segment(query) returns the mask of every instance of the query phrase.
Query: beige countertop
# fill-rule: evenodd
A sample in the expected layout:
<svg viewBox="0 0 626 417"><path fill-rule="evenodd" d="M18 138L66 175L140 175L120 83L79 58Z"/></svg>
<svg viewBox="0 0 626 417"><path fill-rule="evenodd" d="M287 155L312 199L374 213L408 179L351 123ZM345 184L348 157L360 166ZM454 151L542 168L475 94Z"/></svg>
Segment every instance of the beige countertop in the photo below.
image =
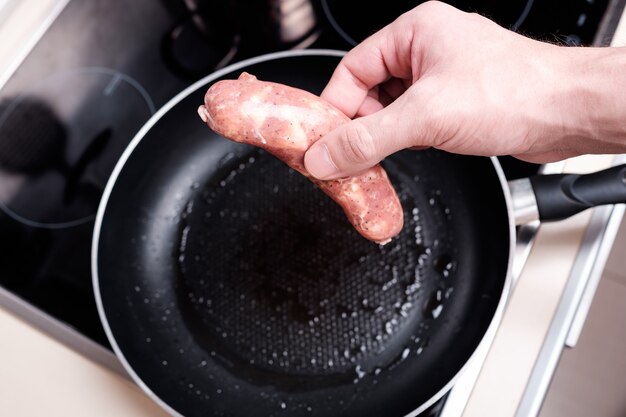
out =
<svg viewBox="0 0 626 417"><path fill-rule="evenodd" d="M0 414L14 417L29 416L153 416L166 415L134 383L91 361L6 311L0 310ZM559 300L591 214L589 210L564 221L541 226L525 267L511 296L500 327L497 332L463 414L464 417L514 416L525 387ZM38 38L37 27L60 12L68 0L23 0L6 6L8 17L0 14L0 39L12 39L16 42L0 42L0 86L12 70L10 63L18 59ZM564 172L586 172L610 166L611 156L585 156L566 161ZM613 45L626 45L626 22L623 18L614 39Z"/></svg>
<svg viewBox="0 0 626 417"><path fill-rule="evenodd" d="M73 416L108 417L113 416L120 417L163 416L167 415L132 382L92 362L49 336L37 330L4 310L0 309L0 382L0 415L15 417L52 416L67 417Z"/></svg>

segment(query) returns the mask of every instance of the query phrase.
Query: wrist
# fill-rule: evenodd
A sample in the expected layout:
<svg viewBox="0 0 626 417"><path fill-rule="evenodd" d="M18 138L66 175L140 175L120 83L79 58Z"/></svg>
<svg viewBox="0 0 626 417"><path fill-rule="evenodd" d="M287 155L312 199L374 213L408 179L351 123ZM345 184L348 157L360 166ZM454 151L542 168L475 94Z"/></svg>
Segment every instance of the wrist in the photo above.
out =
<svg viewBox="0 0 626 417"><path fill-rule="evenodd" d="M621 153L626 151L626 48L582 48L560 47L561 62L561 67L555 75L565 74L565 91L561 96L560 108L562 124L562 146L569 148L577 154L594 153Z"/></svg>

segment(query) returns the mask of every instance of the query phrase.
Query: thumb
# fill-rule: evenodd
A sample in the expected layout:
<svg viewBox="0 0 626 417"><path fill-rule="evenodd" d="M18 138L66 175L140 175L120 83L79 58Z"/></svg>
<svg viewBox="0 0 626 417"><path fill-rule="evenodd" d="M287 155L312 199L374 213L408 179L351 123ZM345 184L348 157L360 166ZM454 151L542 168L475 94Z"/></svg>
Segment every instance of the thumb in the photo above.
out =
<svg viewBox="0 0 626 417"><path fill-rule="evenodd" d="M334 129L312 145L306 153L304 159L305 167L312 176L323 180L334 179L349 176L374 166L387 156L402 149L422 145L418 139L420 135L419 128L420 123L414 112L397 111L395 102L374 113L350 121Z"/></svg>

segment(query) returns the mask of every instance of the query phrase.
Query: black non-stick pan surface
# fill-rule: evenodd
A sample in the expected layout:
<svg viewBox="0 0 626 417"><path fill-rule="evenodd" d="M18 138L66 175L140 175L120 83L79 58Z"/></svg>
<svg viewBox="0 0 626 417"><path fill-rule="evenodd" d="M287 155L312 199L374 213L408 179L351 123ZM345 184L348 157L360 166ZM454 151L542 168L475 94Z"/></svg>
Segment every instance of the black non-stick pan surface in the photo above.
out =
<svg viewBox="0 0 626 417"><path fill-rule="evenodd" d="M100 314L113 348L135 380L168 411L188 416L413 416L446 393L489 329L494 330L506 293L512 229L502 184L492 159L454 155L432 150L399 152L383 162L404 206L405 226L399 237L383 247L364 239L351 227L340 208L310 182L271 155L250 146L233 143L210 131L195 112L210 84L222 78L235 78L244 70L263 80L276 81L320 93L340 59L338 52L310 50L266 55L233 65L192 86L155 115L133 141L113 173L101 205L94 237L94 282Z"/></svg>

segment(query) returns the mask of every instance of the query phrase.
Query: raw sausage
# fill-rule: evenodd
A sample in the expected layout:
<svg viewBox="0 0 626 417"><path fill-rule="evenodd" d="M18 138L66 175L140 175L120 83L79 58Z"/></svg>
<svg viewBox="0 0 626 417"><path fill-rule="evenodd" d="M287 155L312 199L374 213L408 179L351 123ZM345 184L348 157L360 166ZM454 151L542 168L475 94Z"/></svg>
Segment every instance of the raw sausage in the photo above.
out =
<svg viewBox="0 0 626 417"><path fill-rule="evenodd" d="M282 160L291 167L307 177L342 207L352 225L367 239L383 244L388 242L399 233L403 226L403 211L398 197L383 167L377 165L355 176L334 180L318 180L307 172L304 165L304 153L314 142L339 125L348 122L349 118L329 103L307 91L281 84L259 80L253 75L243 72L237 80L221 80L212 85L206 93L203 106L199 106L198 113L211 129L228 139L261 147Z"/></svg>
<svg viewBox="0 0 626 417"><path fill-rule="evenodd" d="M348 122L349 118L333 106L307 91L281 84L259 80L253 75L243 72L237 80L222 80L212 85L206 93L203 106L199 106L198 113L212 130L233 141L254 145L265 149L308 178L342 207L352 225L367 239L383 244L388 242L399 233L403 226L403 211L398 197L383 168L377 165L357 175L342 179L321 181L311 176L306 170L304 164L304 153L314 142L339 125Z"/></svg>

